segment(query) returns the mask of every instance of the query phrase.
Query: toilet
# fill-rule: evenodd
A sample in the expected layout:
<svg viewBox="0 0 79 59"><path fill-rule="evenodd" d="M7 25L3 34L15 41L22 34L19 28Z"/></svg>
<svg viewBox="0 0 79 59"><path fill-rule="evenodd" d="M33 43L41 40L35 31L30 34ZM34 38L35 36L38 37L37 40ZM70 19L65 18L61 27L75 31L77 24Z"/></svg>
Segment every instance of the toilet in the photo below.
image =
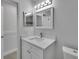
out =
<svg viewBox="0 0 79 59"><path fill-rule="evenodd" d="M78 50L74 49L64 46L63 46L62 50L63 48L64 59L78 59Z"/></svg>

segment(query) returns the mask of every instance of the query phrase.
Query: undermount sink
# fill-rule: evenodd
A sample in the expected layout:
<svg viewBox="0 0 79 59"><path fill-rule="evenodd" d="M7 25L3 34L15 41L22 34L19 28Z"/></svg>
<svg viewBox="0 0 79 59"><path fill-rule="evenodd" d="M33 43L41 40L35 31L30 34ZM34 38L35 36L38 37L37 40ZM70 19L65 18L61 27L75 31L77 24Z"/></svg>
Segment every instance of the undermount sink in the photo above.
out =
<svg viewBox="0 0 79 59"><path fill-rule="evenodd" d="M24 40L27 42L37 46L43 49L47 48L49 46L56 41L55 39L51 39L45 38L46 37L41 38L38 36L29 36L31 37L26 37L28 38L24 37L21 39Z"/></svg>
<svg viewBox="0 0 79 59"><path fill-rule="evenodd" d="M30 38L29 40L33 40L40 41L44 40L44 38L36 37L32 37L34 38Z"/></svg>

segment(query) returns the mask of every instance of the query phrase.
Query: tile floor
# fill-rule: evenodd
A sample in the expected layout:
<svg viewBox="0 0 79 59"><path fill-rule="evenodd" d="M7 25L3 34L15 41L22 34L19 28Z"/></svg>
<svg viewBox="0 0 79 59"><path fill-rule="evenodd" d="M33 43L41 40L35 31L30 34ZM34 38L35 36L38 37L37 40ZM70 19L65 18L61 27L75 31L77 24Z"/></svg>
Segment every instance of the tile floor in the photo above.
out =
<svg viewBox="0 0 79 59"><path fill-rule="evenodd" d="M4 59L17 59L17 52L15 52L9 55L5 56L4 55Z"/></svg>

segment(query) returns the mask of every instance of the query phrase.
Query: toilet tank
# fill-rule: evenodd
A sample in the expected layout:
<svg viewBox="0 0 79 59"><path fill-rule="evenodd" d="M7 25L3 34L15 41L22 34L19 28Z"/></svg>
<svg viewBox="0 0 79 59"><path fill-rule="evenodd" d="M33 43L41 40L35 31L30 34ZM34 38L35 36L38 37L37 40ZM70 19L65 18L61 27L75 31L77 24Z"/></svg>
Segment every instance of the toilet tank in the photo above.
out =
<svg viewBox="0 0 79 59"><path fill-rule="evenodd" d="M63 49L64 59L78 59L78 50L67 47L63 46Z"/></svg>

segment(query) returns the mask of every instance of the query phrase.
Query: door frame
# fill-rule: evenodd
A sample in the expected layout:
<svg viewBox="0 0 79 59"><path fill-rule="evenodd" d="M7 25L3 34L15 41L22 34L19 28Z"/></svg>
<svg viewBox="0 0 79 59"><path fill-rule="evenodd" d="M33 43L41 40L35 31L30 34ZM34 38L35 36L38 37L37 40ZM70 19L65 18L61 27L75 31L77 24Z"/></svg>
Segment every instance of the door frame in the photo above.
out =
<svg viewBox="0 0 79 59"><path fill-rule="evenodd" d="M3 40L4 37L2 31L3 33L3 28L1 28L1 59L4 59L3 55L4 57L4 50L3 52L4 47L3 49L4 44L3 46L4 43ZM3 27L3 18L4 10L3 6L1 6L1 27Z"/></svg>

